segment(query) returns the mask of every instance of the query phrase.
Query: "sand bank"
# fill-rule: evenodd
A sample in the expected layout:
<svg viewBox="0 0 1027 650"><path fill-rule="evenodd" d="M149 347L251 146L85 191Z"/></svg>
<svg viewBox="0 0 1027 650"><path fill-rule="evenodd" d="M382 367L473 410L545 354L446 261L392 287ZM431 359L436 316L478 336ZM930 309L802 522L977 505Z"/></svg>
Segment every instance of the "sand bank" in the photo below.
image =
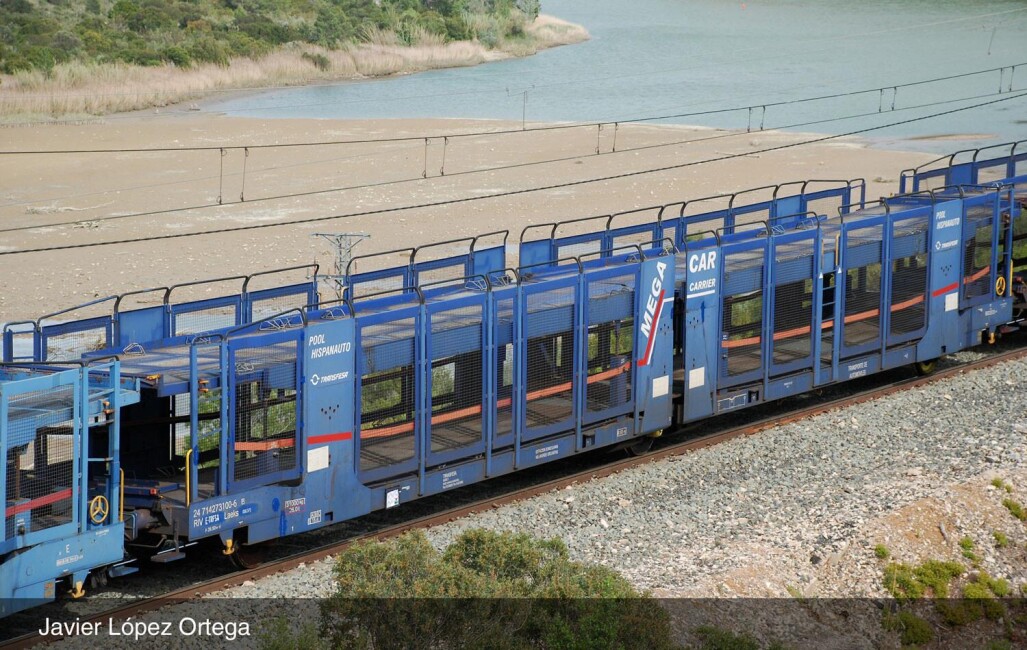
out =
<svg viewBox="0 0 1027 650"><path fill-rule="evenodd" d="M106 295L200 279L244 274L311 262L329 266L334 259L325 243L310 236L317 232L366 232L372 236L356 252L366 254L509 228L513 243L526 225L610 213L795 180L867 178L869 198L896 191L899 172L934 156L869 149L851 138L769 152L760 150L806 139L808 135L767 132L746 134L650 125L622 125L615 133L593 127L462 138L417 140L380 144L347 144L242 150L217 148L407 136L416 137L520 127L492 121L442 120L266 120L190 114L117 116L103 123L40 126L5 130L5 149L25 150L207 146L211 151L0 156L0 252L275 224L280 226L166 240L0 256L0 322L30 318ZM529 189L680 164L743 153L729 160L587 184L433 207L291 225L286 222Z"/></svg>

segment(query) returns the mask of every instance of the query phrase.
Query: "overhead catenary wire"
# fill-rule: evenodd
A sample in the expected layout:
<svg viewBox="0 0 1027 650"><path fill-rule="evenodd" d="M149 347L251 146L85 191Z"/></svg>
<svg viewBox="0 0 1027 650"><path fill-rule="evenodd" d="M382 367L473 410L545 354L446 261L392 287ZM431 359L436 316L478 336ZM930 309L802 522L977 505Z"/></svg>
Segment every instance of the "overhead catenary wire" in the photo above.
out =
<svg viewBox="0 0 1027 650"><path fill-rule="evenodd" d="M138 147L74 149L16 150L0 150L0 155L11 156L28 155L115 154L138 153L222 151L247 148L252 150L261 149L290 148L409 142L440 138L454 139L496 136L584 128L588 129L619 124L639 123L714 115L786 106L855 96L949 81L1000 72L1000 93L1005 70L1027 65L1027 60L1016 63L968 72L901 83L774 102L762 101L750 104L731 107L628 118L611 121L597 121L542 125L529 128L513 128L483 131L453 132L438 134L418 134L390 137L279 143L255 143L177 147Z"/></svg>
<svg viewBox="0 0 1027 650"><path fill-rule="evenodd" d="M617 149L615 144L609 153L601 153L598 143L593 154L574 155L445 173L444 160L440 175L452 178L461 176L509 170L570 161L592 156L620 154L699 143L750 135L750 131L734 131L725 133ZM0 228L0 234L5 233L34 230L43 227L54 227L92 223L150 216L159 216L234 205L239 203L224 204L217 202L84 219L69 221ZM428 179L427 170L427 143L426 141L423 165L420 174L406 178L318 189L248 199L247 204L313 196L338 192L376 188L418 182ZM769 127L769 130L791 129L878 115L878 110ZM1005 93L986 93L986 94L943 100L894 109L893 113L993 97ZM268 167L261 171L272 171L279 167ZM221 177L211 175L208 180ZM418 143L416 150L422 148Z"/></svg>
<svg viewBox="0 0 1027 650"><path fill-rule="evenodd" d="M265 229L383 214L460 204L535 193L664 172L798 147L926 120L977 108L1027 97L1027 91L972 105L880 125L849 131L845 133L820 136L811 139L763 148L759 150L722 155L717 157L600 177L590 178L541 186L408 205L374 209L335 215L292 220L276 223L265 223L193 232L45 247L30 249L0 251L0 256L6 256L151 242Z"/></svg>

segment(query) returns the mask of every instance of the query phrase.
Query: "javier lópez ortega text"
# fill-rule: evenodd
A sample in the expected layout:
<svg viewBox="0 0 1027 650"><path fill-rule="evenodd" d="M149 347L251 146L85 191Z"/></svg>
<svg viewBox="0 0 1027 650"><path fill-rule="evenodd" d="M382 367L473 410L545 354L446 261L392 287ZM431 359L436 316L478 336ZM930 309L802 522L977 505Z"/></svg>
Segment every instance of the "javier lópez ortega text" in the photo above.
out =
<svg viewBox="0 0 1027 650"><path fill-rule="evenodd" d="M143 621L130 618L124 621L116 621L112 618L105 621L82 621L77 618L71 622L53 621L47 617L44 626L37 630L41 636L96 636L123 637L137 640L154 637L214 637L228 641L251 636L249 622L199 620L189 617L185 617L178 621Z"/></svg>

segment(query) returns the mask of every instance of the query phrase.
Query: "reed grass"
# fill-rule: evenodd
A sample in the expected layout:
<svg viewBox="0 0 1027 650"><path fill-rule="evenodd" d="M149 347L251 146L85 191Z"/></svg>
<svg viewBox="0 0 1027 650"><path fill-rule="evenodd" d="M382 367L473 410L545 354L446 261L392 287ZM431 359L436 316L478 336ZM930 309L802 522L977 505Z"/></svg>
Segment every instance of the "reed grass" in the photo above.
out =
<svg viewBox="0 0 1027 650"><path fill-rule="evenodd" d="M0 120L7 123L78 118L160 107L195 100L216 91L284 86L410 73L441 68L469 66L500 58L533 54L541 49L587 40L588 34L584 28L541 14L518 38L501 40L492 50L480 41L445 42L441 36L419 28L407 35L411 45L406 45L396 33L375 27L364 29L362 42L332 49L306 44L290 44L260 58L232 58L227 65L203 64L184 69L171 65L144 67L119 63L91 64L72 62L55 66L49 73L36 70L0 76Z"/></svg>

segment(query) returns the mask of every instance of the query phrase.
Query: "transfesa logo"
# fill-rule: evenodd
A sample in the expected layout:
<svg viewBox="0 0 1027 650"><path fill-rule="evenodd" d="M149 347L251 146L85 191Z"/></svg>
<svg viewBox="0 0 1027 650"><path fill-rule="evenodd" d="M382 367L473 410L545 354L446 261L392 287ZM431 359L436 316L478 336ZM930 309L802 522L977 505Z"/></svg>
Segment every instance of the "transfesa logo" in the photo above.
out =
<svg viewBox="0 0 1027 650"><path fill-rule="evenodd" d="M641 325L639 329L642 335L647 341L644 356L637 361L638 366L646 366L650 360L653 343L652 330L658 325L664 299L665 291L663 285L667 264L662 262L656 262L656 275L652 282L646 302Z"/></svg>

